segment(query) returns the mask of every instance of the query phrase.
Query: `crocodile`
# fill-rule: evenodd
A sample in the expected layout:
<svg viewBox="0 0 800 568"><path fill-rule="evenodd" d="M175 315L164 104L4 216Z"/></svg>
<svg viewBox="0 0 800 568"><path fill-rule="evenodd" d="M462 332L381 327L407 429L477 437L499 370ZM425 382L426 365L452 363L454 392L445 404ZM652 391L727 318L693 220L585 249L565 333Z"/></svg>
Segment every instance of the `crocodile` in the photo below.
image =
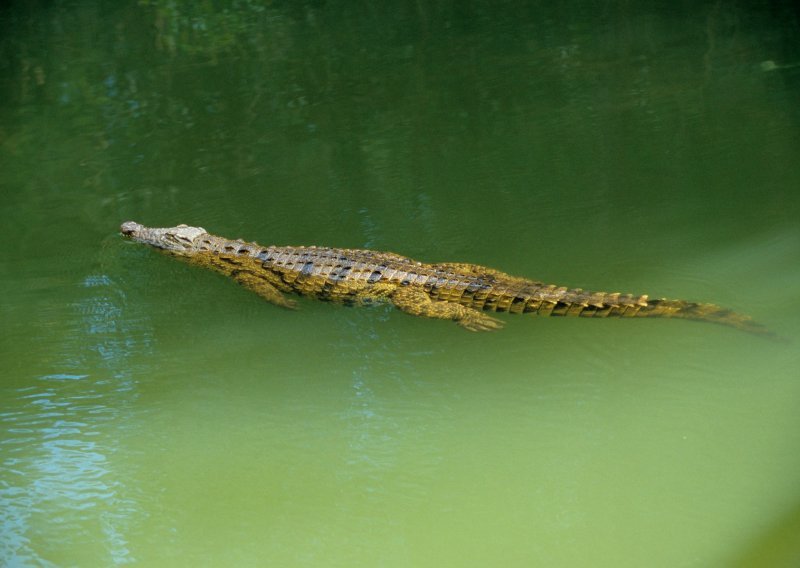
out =
<svg viewBox="0 0 800 568"><path fill-rule="evenodd" d="M468 263L425 263L391 252L306 246L265 246L239 239L232 240L210 234L204 228L181 225L165 228L150 228L129 220L119 227L123 236L224 274L271 303L286 308L296 308L296 302L286 294L293 294L345 305L365 305L388 302L407 314L453 321L468 331L487 331L502 328L503 321L485 312L501 312L547 316L610 317L650 317L677 318L717 323L757 334L766 334L766 329L749 317L712 304L664 299L649 299L647 295L595 292L552 285L507 274L495 269Z"/></svg>

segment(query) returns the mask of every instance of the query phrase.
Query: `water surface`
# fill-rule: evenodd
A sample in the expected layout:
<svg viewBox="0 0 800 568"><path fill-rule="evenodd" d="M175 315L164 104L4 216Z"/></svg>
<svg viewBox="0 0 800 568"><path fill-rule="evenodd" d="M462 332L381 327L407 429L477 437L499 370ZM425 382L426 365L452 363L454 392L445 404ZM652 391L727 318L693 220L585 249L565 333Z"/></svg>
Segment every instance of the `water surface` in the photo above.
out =
<svg viewBox="0 0 800 568"><path fill-rule="evenodd" d="M800 18L790 2L731 6L708 2L674 5L421 2L401 7L334 2L239 2L223 5L151 1L33 3L0 9L0 189L4 254L0 269L0 564L11 566L205 565L352 566L788 566L800 559L800 420L799 416L800 214ZM269 243L388 249L426 261L467 261L558 284L713 302L750 314L780 335L775 342L717 326L677 321L604 321L510 317L498 333L468 334L449 322L416 319L381 307L357 310L303 300L297 313L277 309L226 280L121 240L117 227L129 218L155 227L192 223L220 235Z"/></svg>

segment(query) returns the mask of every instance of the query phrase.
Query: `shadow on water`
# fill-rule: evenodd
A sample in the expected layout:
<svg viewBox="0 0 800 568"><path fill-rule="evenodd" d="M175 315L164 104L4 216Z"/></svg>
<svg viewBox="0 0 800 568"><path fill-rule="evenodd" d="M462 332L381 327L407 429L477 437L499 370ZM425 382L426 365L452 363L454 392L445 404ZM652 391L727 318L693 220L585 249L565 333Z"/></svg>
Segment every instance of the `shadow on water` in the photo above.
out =
<svg viewBox="0 0 800 568"><path fill-rule="evenodd" d="M731 562L730 566L738 568L785 567L800 566L800 505L796 505L787 512L769 523L768 528L748 542L740 556Z"/></svg>
<svg viewBox="0 0 800 568"><path fill-rule="evenodd" d="M70 306L72 317L48 347L52 352L51 370L20 388L6 393L0 420L6 433L3 438L2 484L0 488L0 557L5 565L60 565L62 561L81 563L79 558L104 558L115 564L133 561L128 545L130 527L143 520L135 487L129 481L135 473L118 463L120 447L136 411L136 384L132 377L131 355L150 349L148 335L127 310L124 293L107 275L88 275L81 283L80 298ZM76 557L64 558L59 555L68 549Z"/></svg>

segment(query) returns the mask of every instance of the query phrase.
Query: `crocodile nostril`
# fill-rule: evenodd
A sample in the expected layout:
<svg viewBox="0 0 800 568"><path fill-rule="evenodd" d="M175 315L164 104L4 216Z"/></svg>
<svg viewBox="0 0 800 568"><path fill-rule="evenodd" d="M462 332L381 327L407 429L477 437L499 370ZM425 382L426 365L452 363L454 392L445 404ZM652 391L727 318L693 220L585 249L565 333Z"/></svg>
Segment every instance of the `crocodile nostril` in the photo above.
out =
<svg viewBox="0 0 800 568"><path fill-rule="evenodd" d="M135 233L142 226L137 223L132 221L128 221L121 224L120 230L123 235L131 235Z"/></svg>

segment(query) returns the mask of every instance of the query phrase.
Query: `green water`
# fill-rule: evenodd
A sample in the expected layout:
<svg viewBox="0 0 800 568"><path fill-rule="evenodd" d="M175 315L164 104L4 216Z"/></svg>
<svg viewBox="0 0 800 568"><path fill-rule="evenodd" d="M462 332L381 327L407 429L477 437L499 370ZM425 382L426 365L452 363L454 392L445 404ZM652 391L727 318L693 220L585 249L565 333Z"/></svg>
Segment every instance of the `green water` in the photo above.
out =
<svg viewBox="0 0 800 568"><path fill-rule="evenodd" d="M0 9L0 233L4 247L0 267L0 565L7 566L468 566L800 566L800 85L800 15L790 2L593 3L367 2L144 1L136 2L21 2ZM779 334L777 342L716 326L685 322L507 317L503 331L471 335L449 322L418 319L384 308L350 309L304 300L296 313L277 309L226 280L127 242L116 235L120 222L132 219L151 226L198 224L217 234L272 244L311 244L391 250L423 260L474 262L557 284L713 302L750 314Z"/></svg>

